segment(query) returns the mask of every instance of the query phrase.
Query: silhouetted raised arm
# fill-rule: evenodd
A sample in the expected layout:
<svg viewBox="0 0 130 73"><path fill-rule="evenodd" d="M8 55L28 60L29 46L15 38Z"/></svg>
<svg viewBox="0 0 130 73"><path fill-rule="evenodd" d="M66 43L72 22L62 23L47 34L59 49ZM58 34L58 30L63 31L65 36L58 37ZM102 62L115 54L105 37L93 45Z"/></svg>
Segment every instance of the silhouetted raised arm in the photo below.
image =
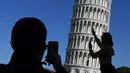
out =
<svg viewBox="0 0 130 73"><path fill-rule="evenodd" d="M94 29L92 27L92 34L94 37L96 42L101 49L102 47L102 43L101 42L96 35Z"/></svg>
<svg viewBox="0 0 130 73"><path fill-rule="evenodd" d="M94 58L96 58L102 55L104 52L102 49L95 53L93 52L92 47L91 40L89 43L89 49L90 55Z"/></svg>

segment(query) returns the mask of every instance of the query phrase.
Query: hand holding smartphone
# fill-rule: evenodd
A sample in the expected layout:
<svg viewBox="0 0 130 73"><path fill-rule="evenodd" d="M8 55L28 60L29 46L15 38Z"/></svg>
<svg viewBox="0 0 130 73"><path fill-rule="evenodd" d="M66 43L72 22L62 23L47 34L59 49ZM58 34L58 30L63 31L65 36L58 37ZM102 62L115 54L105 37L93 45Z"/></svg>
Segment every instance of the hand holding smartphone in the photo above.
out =
<svg viewBox="0 0 130 73"><path fill-rule="evenodd" d="M59 46L58 41L49 41L48 44L48 49L46 59L46 61L50 64L48 65L53 64L54 60L55 60L55 56L58 55L58 51L59 47L58 44Z"/></svg>

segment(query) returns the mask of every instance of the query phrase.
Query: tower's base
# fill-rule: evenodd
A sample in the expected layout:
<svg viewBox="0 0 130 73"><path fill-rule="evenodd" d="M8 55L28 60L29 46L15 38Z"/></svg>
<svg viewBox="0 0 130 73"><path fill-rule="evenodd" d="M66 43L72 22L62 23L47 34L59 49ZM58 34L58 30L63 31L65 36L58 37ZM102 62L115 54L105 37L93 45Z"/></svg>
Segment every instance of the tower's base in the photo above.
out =
<svg viewBox="0 0 130 73"><path fill-rule="evenodd" d="M83 66L71 65L64 64L66 65L64 65L65 69L69 72L67 73L101 73L99 68L95 68Z"/></svg>

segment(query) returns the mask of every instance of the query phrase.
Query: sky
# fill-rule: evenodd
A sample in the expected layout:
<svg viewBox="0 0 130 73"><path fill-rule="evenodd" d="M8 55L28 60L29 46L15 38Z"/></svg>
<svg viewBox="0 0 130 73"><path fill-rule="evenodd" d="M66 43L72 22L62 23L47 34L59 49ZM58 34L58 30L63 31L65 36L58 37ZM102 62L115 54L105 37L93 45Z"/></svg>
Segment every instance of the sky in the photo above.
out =
<svg viewBox="0 0 130 73"><path fill-rule="evenodd" d="M70 30L70 22L72 15L72 8L74 4L74 0L1 0L0 3L0 45L0 63L2 63L7 64L10 60L13 51L11 47L10 42L11 31L16 21L24 17L36 17L43 21L48 31L47 41L45 42L52 41L59 41L60 44L58 45L60 46L59 53L60 54L62 59L62 63L64 64L66 51L68 40L68 34ZM113 0L112 3L111 17L110 28L110 32L112 35L114 43L115 56L113 58L113 65L117 68L121 66L128 66L130 67L130 25L130 0ZM46 68L50 68L52 67L48 67Z"/></svg>

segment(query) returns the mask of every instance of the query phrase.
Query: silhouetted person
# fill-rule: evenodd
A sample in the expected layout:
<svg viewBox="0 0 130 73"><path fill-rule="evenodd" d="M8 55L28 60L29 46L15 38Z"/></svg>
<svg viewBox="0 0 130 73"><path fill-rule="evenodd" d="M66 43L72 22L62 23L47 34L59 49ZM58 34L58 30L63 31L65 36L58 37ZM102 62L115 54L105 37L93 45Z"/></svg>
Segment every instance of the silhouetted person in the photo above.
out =
<svg viewBox="0 0 130 73"><path fill-rule="evenodd" d="M92 29L92 33L94 37L96 42L101 49L97 52L95 54L92 49L91 41L90 39L89 45L89 49L90 55L94 58L99 58L100 66L101 73L116 73L115 67L112 65L112 56L114 55L114 51L112 45L113 47L113 43L111 34L107 32L103 33L103 35L101 37L101 41L98 39L95 33L93 27Z"/></svg>
<svg viewBox="0 0 130 73"><path fill-rule="evenodd" d="M27 18L23 18L17 21L12 30L11 39L11 45L14 51L13 53L10 61L9 64L5 65L4 64L0 65L0 73L49 73L49 71L45 70L44 71L41 63L42 58L44 54L44 52L46 49L46 43L47 31L45 26L44 25L39 19L31 17L25 17ZM52 64L56 72L57 73L67 73L67 72L64 68L61 63L61 59L59 55L58 55L53 52L52 51L53 57L51 60L53 60L53 64Z"/></svg>

